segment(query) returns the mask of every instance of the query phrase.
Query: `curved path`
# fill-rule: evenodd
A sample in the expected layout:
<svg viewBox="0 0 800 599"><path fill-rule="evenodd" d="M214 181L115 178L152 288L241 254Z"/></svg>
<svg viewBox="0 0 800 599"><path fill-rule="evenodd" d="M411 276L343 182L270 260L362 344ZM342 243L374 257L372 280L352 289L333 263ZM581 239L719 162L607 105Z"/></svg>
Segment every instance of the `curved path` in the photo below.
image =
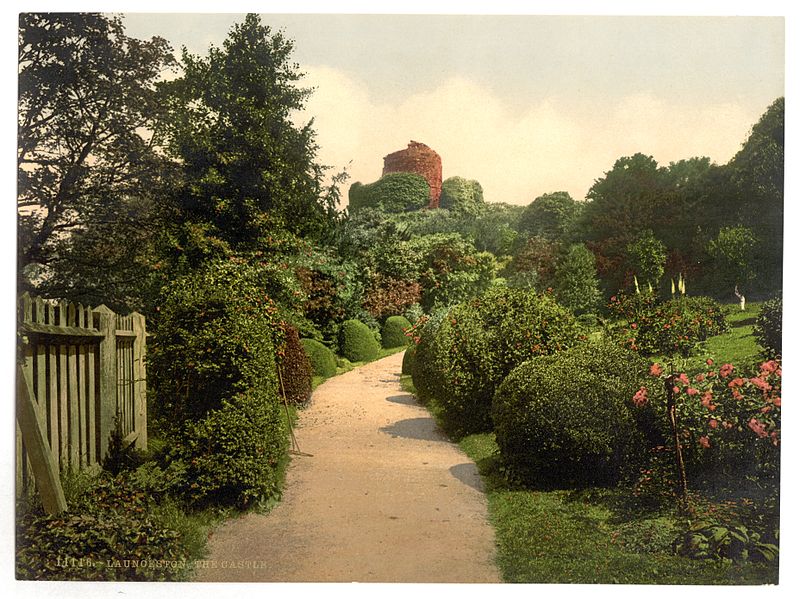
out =
<svg viewBox="0 0 800 599"><path fill-rule="evenodd" d="M402 352L326 381L314 393L311 405L301 412L295 432L301 451L312 456L293 456L282 501L267 515L249 514L222 525L211 538L209 559L198 568L197 581L348 582L500 582L494 562L494 531L487 522L486 502L476 466L438 430L428 412L399 387Z"/></svg>

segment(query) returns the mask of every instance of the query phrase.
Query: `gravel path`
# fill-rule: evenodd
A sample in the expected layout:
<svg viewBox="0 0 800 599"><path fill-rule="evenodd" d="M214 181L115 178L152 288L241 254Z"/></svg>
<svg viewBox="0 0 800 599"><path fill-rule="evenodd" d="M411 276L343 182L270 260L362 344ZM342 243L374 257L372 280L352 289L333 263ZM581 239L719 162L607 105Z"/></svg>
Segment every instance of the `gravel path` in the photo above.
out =
<svg viewBox="0 0 800 599"><path fill-rule="evenodd" d="M402 352L326 381L314 393L311 405L301 412L295 433L302 451L313 456L293 456L282 501L267 515L248 514L219 527L210 540L210 556L198 570L197 581L350 582L500 582L494 562L494 531L487 522L486 502L476 466L439 431L427 411L416 403L415 398L399 389Z"/></svg>

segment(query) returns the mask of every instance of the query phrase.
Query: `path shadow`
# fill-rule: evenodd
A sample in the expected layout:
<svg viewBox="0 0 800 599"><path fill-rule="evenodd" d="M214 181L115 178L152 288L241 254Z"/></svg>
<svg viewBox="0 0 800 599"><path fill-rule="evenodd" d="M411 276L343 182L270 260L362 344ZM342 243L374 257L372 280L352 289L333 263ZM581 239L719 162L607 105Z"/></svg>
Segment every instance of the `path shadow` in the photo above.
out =
<svg viewBox="0 0 800 599"><path fill-rule="evenodd" d="M484 487L482 479L475 464L471 462L467 462L451 466L449 470L452 476L464 484L473 488L481 492L484 492Z"/></svg>
<svg viewBox="0 0 800 599"><path fill-rule="evenodd" d="M444 436L437 428L433 420L428 417L421 417L401 420L389 425L379 428L380 431L394 437L431 441L444 441L448 440Z"/></svg>
<svg viewBox="0 0 800 599"><path fill-rule="evenodd" d="M416 400L414 396L410 394L401 394L403 395L398 395L386 397L386 401L399 404L415 406L419 405Z"/></svg>

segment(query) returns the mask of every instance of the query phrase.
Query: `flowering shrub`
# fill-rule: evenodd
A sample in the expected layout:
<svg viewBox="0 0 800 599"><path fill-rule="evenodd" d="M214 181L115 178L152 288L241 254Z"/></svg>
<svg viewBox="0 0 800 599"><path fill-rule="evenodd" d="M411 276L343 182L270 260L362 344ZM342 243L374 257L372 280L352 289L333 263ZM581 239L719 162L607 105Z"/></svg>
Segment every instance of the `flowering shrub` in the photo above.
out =
<svg viewBox="0 0 800 599"><path fill-rule="evenodd" d="M727 325L720 305L712 299L703 297L681 297L656 305L653 295L643 294L628 297L621 295L612 297L609 308L612 312L625 318L627 322L620 332L624 345L645 355L668 354L677 354L688 356L696 343L727 330Z"/></svg>
<svg viewBox="0 0 800 599"><path fill-rule="evenodd" d="M672 391L675 395L678 425L681 431L689 475L717 485L745 475L770 478L777 476L779 460L781 399L781 367L778 361L765 361L754 376L741 375L732 364L723 364L718 370L710 363L709 370L691 377L685 373L666 375L658 365L651 366L651 375L662 378L672 385ZM639 397L633 400L635 405L642 405Z"/></svg>

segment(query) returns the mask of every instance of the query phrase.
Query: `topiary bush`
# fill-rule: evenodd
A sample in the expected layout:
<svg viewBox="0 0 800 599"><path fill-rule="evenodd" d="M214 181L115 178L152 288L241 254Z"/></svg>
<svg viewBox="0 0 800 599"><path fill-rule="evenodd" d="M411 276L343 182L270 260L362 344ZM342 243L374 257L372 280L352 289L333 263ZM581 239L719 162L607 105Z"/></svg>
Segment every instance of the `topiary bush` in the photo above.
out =
<svg viewBox="0 0 800 599"><path fill-rule="evenodd" d="M340 328L339 337L339 346L341 355L352 362L370 361L376 358L380 347L369 327L360 321L351 319L344 322Z"/></svg>
<svg viewBox="0 0 800 599"><path fill-rule="evenodd" d="M452 309L437 327L433 338L418 346L416 363L426 360L423 387L442 406L442 422L447 432L457 437L472 433L491 430L491 401L497 387L514 367L533 356L552 353L569 347L578 342L581 333L572 314L557 304L551 296L514 289L499 287ZM422 338L427 335L428 329L424 328Z"/></svg>
<svg viewBox="0 0 800 599"><path fill-rule="evenodd" d="M521 481L535 486L578 487L614 484L636 469L648 455L646 439L637 422L631 397L642 387L654 386L645 376L647 365L639 355L604 339L599 342L587 342L567 351L533 358L514 369L503 381L494 397L492 414L498 446L505 461Z"/></svg>
<svg viewBox="0 0 800 599"><path fill-rule="evenodd" d="M412 375L416 351L416 345L411 345L404 353L401 370L401 374L406 375Z"/></svg>
<svg viewBox="0 0 800 599"><path fill-rule="evenodd" d="M194 274L178 278L164 289L149 348L149 373L154 393L150 411L172 446L172 459L185 464L190 474L176 491L192 503L242 505L275 492L277 465L285 453L286 432L278 398L275 351L283 342L283 334L277 319L278 309L258 284L257 269L246 264L219 261Z"/></svg>
<svg viewBox="0 0 800 599"><path fill-rule="evenodd" d="M301 339L300 342L312 366L314 375L326 378L334 376L337 370L336 357L333 351L323 344L318 341L311 339Z"/></svg>
<svg viewBox="0 0 800 599"><path fill-rule="evenodd" d="M404 346L409 344L411 340L406 334L406 331L410 330L412 326L408 319L403 316L390 316L384 324L381 333L382 346L387 349Z"/></svg>
<svg viewBox="0 0 800 599"><path fill-rule="evenodd" d="M755 323L754 331L759 343L764 349L767 357L772 358L780 357L782 352L782 297L776 297L764 302Z"/></svg>
<svg viewBox="0 0 800 599"><path fill-rule="evenodd" d="M285 392L286 400L290 403L297 405L305 404L310 399L312 388L312 366L301 344L297 329L285 323L282 328L284 332L284 343L278 354L278 363L280 370L280 376L279 380L283 385L282 391Z"/></svg>

